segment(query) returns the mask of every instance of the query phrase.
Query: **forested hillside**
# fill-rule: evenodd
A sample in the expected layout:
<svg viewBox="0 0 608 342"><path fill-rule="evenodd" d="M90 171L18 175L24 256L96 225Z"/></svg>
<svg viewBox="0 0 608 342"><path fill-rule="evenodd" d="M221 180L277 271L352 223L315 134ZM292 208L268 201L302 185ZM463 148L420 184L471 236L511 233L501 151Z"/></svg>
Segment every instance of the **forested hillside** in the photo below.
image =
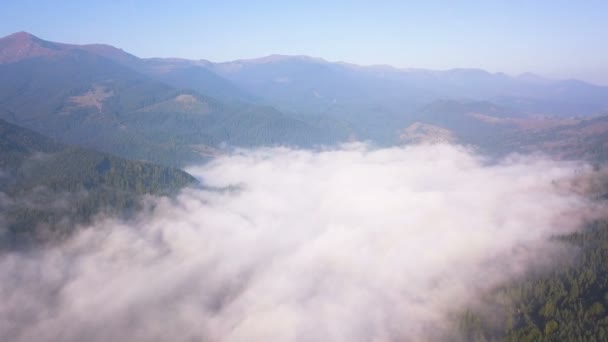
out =
<svg viewBox="0 0 608 342"><path fill-rule="evenodd" d="M608 88L574 80L554 81L531 75L516 77L474 69L457 69L442 71L400 69L388 66L361 66L302 56L273 55L261 58L220 63L172 58L140 58L108 45L74 45L46 41L23 31L0 39L0 118L31 129L63 142L95 149L130 159L143 160L178 167L205 160L222 148L285 145L304 147L335 144L351 140L368 141L382 145L392 145L409 141L399 137L413 125L431 125L454 137L457 142L479 146L484 152L504 154L514 151L530 152L541 151L567 158L579 156L582 149L591 158L605 154L605 131L572 125L567 132L554 123L559 120L580 122L602 114L608 109Z"/></svg>
<svg viewBox="0 0 608 342"><path fill-rule="evenodd" d="M143 162L125 160L103 153L62 144L34 132L0 120L0 226L4 227L0 234L0 245L12 247L24 245L37 241L47 241L66 236L80 223L86 223L95 214L106 211L120 215L125 214L136 208L140 196L145 194L166 195L174 193L182 187L195 183L195 179L183 171Z"/></svg>
<svg viewBox="0 0 608 342"><path fill-rule="evenodd" d="M212 72L190 74L193 83L155 76L155 72L148 72L150 64L110 46L98 45L78 46L44 41L25 32L0 39L0 55L9 55L0 62L0 118L43 134L59 141L95 149L131 159L142 160L180 167L190 163L203 161L207 156L200 153L201 149L212 149L221 146L253 146L282 144L306 146L335 142L335 136L325 127L285 115L271 106L238 101L239 95L221 97L221 93L238 92ZM224 102L192 89L183 89L190 86L196 89L202 89L229 101ZM201 85L207 78L211 83L206 86ZM19 56L15 51L30 51ZM164 81L180 87L175 88Z"/></svg>
<svg viewBox="0 0 608 342"><path fill-rule="evenodd" d="M566 258L557 265L553 264L550 268L532 272L523 278L504 285L486 294L480 294L481 305L469 309L459 314L457 319L455 336L467 341L493 341L497 340L516 341L608 341L608 261L608 218L604 218L589 224L583 231L568 235L555 237L553 242L567 249L571 259ZM604 178L595 190L602 201L608 200L608 179Z"/></svg>

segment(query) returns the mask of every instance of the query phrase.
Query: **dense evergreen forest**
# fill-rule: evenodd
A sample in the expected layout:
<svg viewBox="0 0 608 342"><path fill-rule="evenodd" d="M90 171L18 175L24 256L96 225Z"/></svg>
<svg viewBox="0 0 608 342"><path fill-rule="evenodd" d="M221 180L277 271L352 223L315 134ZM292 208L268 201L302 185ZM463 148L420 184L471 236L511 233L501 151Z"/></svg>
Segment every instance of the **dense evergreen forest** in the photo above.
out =
<svg viewBox="0 0 608 342"><path fill-rule="evenodd" d="M137 161L130 161L95 151L61 144L39 134L4 121L0 119L0 213L0 226L5 227L0 233L0 247L12 247L25 246L35 242L47 242L69 235L78 224L86 223L96 214L106 211L115 214L127 214L137 208L141 194L168 195L187 185L195 183L194 178L181 170Z"/></svg>
<svg viewBox="0 0 608 342"><path fill-rule="evenodd" d="M573 248L576 254L573 261L539 274L532 274L522 280L518 280L497 289L484 298L485 306L465 311L459 315L456 335L467 341L608 341L608 218L591 224L582 231L570 235L557 237L554 241Z"/></svg>

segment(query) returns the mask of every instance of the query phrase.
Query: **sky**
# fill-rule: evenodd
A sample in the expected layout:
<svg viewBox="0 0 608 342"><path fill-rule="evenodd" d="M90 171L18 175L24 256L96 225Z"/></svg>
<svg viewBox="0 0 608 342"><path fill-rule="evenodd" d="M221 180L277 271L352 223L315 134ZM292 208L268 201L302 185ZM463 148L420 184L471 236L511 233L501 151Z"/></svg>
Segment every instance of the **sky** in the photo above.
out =
<svg viewBox="0 0 608 342"><path fill-rule="evenodd" d="M608 45L604 42L608 29L608 1L492 1L293 1L203 1L117 0L99 1L3 0L0 4L0 37L19 31L27 31L44 39L69 43L108 43L141 57L177 57L218 61L259 57L271 54L303 54L335 61L345 61L360 64L389 64L398 67L440 69L471 67L512 74L534 72L548 77L575 78L608 85Z"/></svg>

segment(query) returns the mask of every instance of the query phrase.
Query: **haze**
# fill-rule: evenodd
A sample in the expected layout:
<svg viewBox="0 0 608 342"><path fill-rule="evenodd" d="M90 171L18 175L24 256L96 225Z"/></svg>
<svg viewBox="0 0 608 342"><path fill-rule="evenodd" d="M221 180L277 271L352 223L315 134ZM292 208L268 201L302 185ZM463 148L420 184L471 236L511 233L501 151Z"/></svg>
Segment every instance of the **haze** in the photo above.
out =
<svg viewBox="0 0 608 342"><path fill-rule="evenodd" d="M455 2L340 1L96 1L5 0L0 8L0 342L173 341L330 341L608 341L608 48L605 42L608 8L606 2L518 1Z"/></svg>
<svg viewBox="0 0 608 342"><path fill-rule="evenodd" d="M86 3L74 1L26 1L8 0L3 2L0 14L0 37L19 31L27 31L50 40L80 44L96 42L118 46L141 57L176 57L222 61L260 57L272 54L305 55L360 64L387 64L404 68L448 69L455 68L478 68L515 75L530 71L551 78L577 78L600 84L608 84L608 47L604 44L605 24L608 19L608 5L603 1L574 2L570 1L460 1L456 3L439 1L410 2L392 1L313 1L301 2L267 1L254 3L246 1L182 1L177 5L168 7L164 1L131 1Z"/></svg>
<svg viewBox="0 0 608 342"><path fill-rule="evenodd" d="M449 319L450 312L475 303L480 293L536 267L561 261L559 245L548 243L549 237L574 231L592 217L594 204L564 187L579 173L591 170L569 163L558 163L542 158L517 157L491 166L466 148L444 144L375 150L359 143L321 152L280 148L243 151L188 170L216 190L185 190L174 200L150 199L150 209L128 222L100 216L95 223L62 245L29 253L12 253L0 259L0 339L14 341L167 341L219 340L230 341L379 341L444 339L455 323Z"/></svg>

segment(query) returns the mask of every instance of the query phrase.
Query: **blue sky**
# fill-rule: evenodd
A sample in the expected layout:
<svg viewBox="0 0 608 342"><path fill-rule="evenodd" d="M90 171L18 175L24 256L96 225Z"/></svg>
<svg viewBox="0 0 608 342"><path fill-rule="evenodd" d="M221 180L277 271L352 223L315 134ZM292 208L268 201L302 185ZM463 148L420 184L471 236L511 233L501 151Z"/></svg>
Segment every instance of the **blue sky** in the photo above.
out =
<svg viewBox="0 0 608 342"><path fill-rule="evenodd" d="M189 1L130 0L84 1L67 0L59 1L1 0L0 5L0 36L23 30L49 40L73 43L91 43L96 42L112 44L141 57L179 57L217 61L256 57L272 54L301 54L362 64L389 64L400 67L443 69L459 67L472 67L515 74L530 71L552 77L585 79L597 83L608 84L608 1L491 1L323 1Z"/></svg>

